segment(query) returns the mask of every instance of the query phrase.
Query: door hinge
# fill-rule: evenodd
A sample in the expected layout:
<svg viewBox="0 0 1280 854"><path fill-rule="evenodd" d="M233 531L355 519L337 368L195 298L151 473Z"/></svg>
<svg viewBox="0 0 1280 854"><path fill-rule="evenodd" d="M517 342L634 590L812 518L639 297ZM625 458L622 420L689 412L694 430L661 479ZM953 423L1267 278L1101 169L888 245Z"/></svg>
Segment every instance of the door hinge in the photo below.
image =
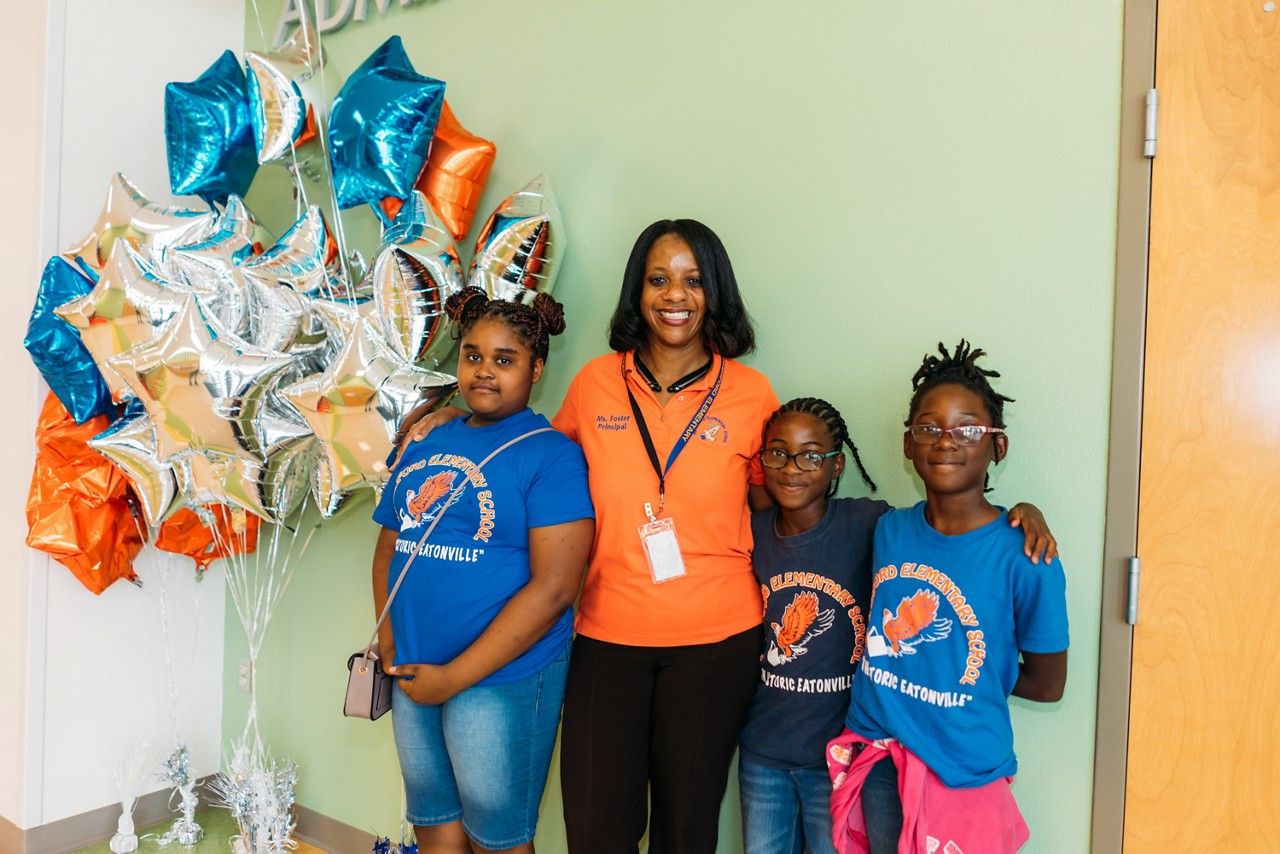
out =
<svg viewBox="0 0 1280 854"><path fill-rule="evenodd" d="M1151 159L1155 157L1157 144L1158 106L1158 90L1152 87L1146 94L1145 134L1143 154L1145 158Z"/></svg>
<svg viewBox="0 0 1280 854"><path fill-rule="evenodd" d="M1136 625L1138 618L1138 608L1140 565L1140 558L1132 555L1128 560L1128 591L1126 611L1126 623L1130 625Z"/></svg>

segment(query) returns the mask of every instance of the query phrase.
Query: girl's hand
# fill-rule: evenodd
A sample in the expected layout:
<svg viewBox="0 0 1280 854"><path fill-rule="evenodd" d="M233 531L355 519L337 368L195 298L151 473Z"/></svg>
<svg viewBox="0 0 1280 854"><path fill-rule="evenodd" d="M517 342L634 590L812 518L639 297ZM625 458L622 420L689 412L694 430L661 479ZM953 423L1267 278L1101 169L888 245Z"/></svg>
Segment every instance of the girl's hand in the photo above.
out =
<svg viewBox="0 0 1280 854"><path fill-rule="evenodd" d="M394 468L410 443L422 440L434 429L466 414L465 410L452 406L446 406L431 412L427 412L436 401L428 401L416 407L405 416L393 440L395 447L392 458L388 462L389 468Z"/></svg>
<svg viewBox="0 0 1280 854"><path fill-rule="evenodd" d="M450 699L458 693L459 689L449 677L447 666L440 666L424 664L406 664L385 668L387 673L398 678L400 687L409 698L421 705L439 705Z"/></svg>
<svg viewBox="0 0 1280 854"><path fill-rule="evenodd" d="M1054 558L1058 556L1057 544L1040 510L1033 505L1025 503L1019 503L1010 509L1008 516L1011 527L1022 527L1025 536L1024 553L1035 564L1039 563L1041 556L1045 558L1046 564L1051 564Z"/></svg>

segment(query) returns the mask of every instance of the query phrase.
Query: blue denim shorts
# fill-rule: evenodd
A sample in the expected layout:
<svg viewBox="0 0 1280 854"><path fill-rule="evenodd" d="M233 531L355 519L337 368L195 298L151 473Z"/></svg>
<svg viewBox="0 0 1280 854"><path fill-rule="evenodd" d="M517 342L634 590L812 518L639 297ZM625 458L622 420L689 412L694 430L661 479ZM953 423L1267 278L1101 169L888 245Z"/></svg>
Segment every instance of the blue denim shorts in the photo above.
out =
<svg viewBox="0 0 1280 854"><path fill-rule="evenodd" d="M407 820L417 826L436 826L461 819L464 831L477 845L496 851L532 842L559 725L566 680L570 646L567 642L559 656L542 671L515 683L493 686L473 686L438 706L417 705L397 686L393 692L393 729L407 796Z"/></svg>

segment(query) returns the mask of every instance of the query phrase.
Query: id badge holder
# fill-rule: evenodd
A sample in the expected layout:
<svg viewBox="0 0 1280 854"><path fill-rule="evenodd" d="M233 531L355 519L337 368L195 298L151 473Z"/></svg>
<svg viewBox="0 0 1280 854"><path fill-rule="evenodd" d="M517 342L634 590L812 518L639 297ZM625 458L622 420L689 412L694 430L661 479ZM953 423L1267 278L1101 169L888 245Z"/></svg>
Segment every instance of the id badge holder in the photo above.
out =
<svg viewBox="0 0 1280 854"><path fill-rule="evenodd" d="M686 576L686 571L675 530L674 520L670 517L658 519L653 516L650 505L646 502L645 511L650 521L639 526L638 531L642 542L653 583L658 584Z"/></svg>

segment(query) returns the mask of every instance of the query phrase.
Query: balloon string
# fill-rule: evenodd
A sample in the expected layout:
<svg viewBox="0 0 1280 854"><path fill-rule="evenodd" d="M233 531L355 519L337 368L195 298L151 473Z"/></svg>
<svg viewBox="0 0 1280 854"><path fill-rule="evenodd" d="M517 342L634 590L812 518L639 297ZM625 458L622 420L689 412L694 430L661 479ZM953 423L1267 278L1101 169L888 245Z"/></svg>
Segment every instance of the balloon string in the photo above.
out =
<svg viewBox="0 0 1280 854"><path fill-rule="evenodd" d="M296 563L306 551L318 526L313 524L305 537L298 539L298 525L289 526L284 520L269 524L264 549L260 541L252 554L248 553L248 528L227 532L219 525L211 525L212 537L224 556L228 589L248 643L250 668L255 677L250 680L250 706L241 740L247 744L252 731L255 750L261 750L262 745L257 713L258 661L267 630L279 602L292 580ZM299 523L307 511L310 495L307 491L295 515Z"/></svg>

